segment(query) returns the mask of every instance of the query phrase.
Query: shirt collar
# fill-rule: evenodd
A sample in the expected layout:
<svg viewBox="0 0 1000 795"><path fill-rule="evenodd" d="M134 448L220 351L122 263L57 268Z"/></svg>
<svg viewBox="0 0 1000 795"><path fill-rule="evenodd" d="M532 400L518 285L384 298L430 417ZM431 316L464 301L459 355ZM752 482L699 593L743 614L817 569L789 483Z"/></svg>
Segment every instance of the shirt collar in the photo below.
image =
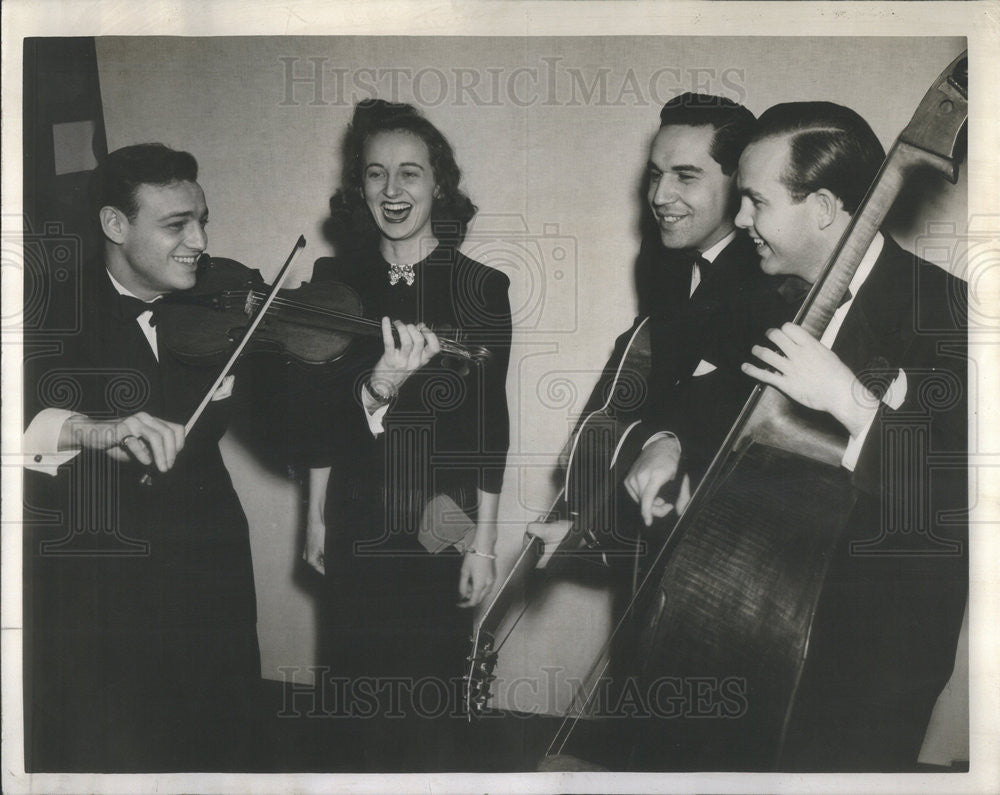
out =
<svg viewBox="0 0 1000 795"><path fill-rule="evenodd" d="M736 235L735 229L730 233L706 250L701 253L701 257L711 263L715 260L720 253L733 241Z"/></svg>
<svg viewBox="0 0 1000 795"><path fill-rule="evenodd" d="M118 282L108 268L106 272L110 280L112 285L118 294L134 298L138 300L142 300L132 292ZM160 295L148 302L144 301L144 303L151 303L161 299L163 295Z"/></svg>

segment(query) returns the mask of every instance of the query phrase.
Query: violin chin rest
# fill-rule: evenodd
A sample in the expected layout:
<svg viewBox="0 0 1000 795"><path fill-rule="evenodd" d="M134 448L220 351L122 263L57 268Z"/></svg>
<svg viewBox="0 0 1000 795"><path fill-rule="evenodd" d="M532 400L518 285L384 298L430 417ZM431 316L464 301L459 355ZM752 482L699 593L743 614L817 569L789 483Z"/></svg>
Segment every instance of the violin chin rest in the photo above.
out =
<svg viewBox="0 0 1000 795"><path fill-rule="evenodd" d="M538 764L537 772L608 772L609 769L568 754L558 754L543 757Z"/></svg>

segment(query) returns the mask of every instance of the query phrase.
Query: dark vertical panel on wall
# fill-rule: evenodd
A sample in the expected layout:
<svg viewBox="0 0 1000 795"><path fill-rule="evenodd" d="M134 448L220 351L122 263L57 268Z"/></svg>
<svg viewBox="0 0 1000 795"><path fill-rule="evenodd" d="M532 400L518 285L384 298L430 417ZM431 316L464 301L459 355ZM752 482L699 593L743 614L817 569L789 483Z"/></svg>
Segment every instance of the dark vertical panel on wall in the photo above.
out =
<svg viewBox="0 0 1000 795"><path fill-rule="evenodd" d="M98 242L87 211L87 188L91 169L107 152L94 38L29 38L24 41L23 93L24 307L23 316L25 358L50 354L59 343L50 340L78 310L84 263L93 256ZM33 733L33 649L31 543L33 523L54 521L33 511L31 490L26 486L23 512L25 553L23 570L25 766L33 772L41 762L44 749L36 748ZM55 312L55 295L68 296L70 312Z"/></svg>
<svg viewBox="0 0 1000 795"><path fill-rule="evenodd" d="M23 136L25 232L30 236L28 242L55 234L57 227L62 234L80 236L84 242L85 254L92 253L96 241L88 228L85 197L90 169L107 151L98 73L95 40L91 37L74 38L29 38L24 41L24 103Z"/></svg>

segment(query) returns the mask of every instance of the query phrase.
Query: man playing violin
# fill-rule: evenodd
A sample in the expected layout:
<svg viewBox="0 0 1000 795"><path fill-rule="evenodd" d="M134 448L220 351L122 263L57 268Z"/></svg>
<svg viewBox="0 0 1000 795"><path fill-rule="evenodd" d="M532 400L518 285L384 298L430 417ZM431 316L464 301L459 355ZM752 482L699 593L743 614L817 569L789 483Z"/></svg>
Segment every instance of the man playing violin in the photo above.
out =
<svg viewBox="0 0 1000 795"><path fill-rule="evenodd" d="M831 416L850 436L842 462L859 494L821 597L810 640L810 651L788 737L784 766L798 769L913 770L934 703L951 674L967 595L967 324L965 283L903 250L884 233L878 233L861 261L842 303L819 341L791 323L766 332L772 347L753 346L758 363L744 363L743 371L808 408ZM794 274L811 283L817 279L882 164L885 153L868 124L852 110L830 103L800 102L775 106L763 114L753 139L741 158L738 178L742 201L736 223L754 239L765 273ZM930 456L950 456L957 463L931 468Z"/></svg>
<svg viewBox="0 0 1000 795"><path fill-rule="evenodd" d="M159 299L196 286L199 259L207 247L208 210L194 157L159 144L140 144L113 151L93 174L93 216L101 233L103 261L84 269L80 293L52 291L45 329L28 334L26 349L25 513L26 697L28 769L43 771L241 770L259 763L252 746L260 669L254 584L247 521L219 449L235 379L228 375L190 432L184 427L217 377L216 369L184 365L167 345L156 320ZM386 320L382 322L387 356L399 370L414 369L424 362L423 333L413 325L396 324L402 343L396 348Z"/></svg>
<svg viewBox="0 0 1000 795"><path fill-rule="evenodd" d="M103 262L83 271L80 294L51 296L50 331L29 335L26 351L25 452L30 455L25 479L26 741L30 769L89 771L240 769L244 764L254 691L260 675L254 588L247 522L218 448L232 377L215 394L210 408L187 437L183 426L213 381L216 373L182 366L157 340L157 300L195 285L198 259L207 246L208 211L193 156L154 143L115 150L94 172L94 214L103 238Z"/></svg>

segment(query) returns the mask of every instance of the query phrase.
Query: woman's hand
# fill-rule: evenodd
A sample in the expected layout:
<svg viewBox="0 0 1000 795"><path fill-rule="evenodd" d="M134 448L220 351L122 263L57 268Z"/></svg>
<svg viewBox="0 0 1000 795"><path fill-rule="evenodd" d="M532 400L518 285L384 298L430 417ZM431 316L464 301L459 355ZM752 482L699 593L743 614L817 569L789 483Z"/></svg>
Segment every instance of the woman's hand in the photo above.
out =
<svg viewBox="0 0 1000 795"><path fill-rule="evenodd" d="M398 320L391 322L388 317L383 317L381 322L384 347L384 353L373 369L371 377L372 386L382 394L394 395L411 374L425 365L440 352L440 345L436 334L424 324L406 324ZM394 325L399 339L398 347L392 332Z"/></svg>
<svg viewBox="0 0 1000 795"><path fill-rule="evenodd" d="M478 510L478 520L469 551L465 553L461 569L458 590L462 599L459 603L459 607L475 607L491 592L496 576L496 571L494 550L497 538L497 520L499 500L499 494L484 491L477 488Z"/></svg>
<svg viewBox="0 0 1000 795"><path fill-rule="evenodd" d="M495 581L495 560L491 558L470 552L465 552L460 574L459 592L463 600L459 602L459 607L473 607L479 604L490 592Z"/></svg>
<svg viewBox="0 0 1000 795"><path fill-rule="evenodd" d="M307 519L305 541L302 558L309 566L320 574L325 576L325 542L326 528L322 518L310 515Z"/></svg>
<svg viewBox="0 0 1000 795"><path fill-rule="evenodd" d="M320 574L325 574L325 540L326 532L325 509L326 495L331 472L330 466L322 468L310 468L307 484L306 532L302 558L308 565Z"/></svg>

